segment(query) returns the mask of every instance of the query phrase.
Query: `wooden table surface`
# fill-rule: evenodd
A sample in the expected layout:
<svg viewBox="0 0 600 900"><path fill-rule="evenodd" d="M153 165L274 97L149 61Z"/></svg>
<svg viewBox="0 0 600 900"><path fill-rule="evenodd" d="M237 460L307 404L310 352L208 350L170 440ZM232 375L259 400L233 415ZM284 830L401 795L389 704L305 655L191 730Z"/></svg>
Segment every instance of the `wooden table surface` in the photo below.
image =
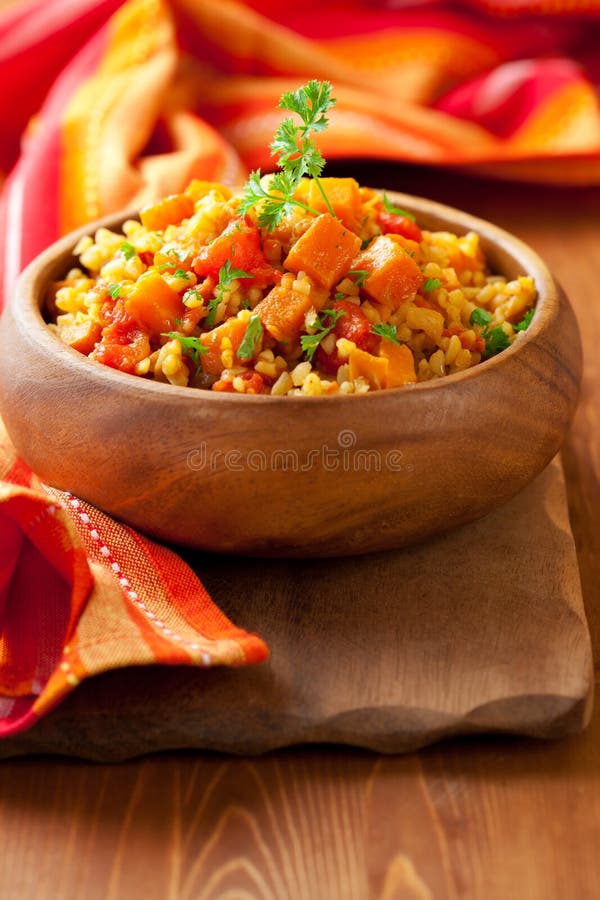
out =
<svg viewBox="0 0 600 900"><path fill-rule="evenodd" d="M171 753L116 765L97 765L48 758L8 761L0 765L0 900L136 900L313 900L463 898L474 900L581 900L600 898L600 711L584 734L552 743L494 737L452 741L408 756L387 757L348 749L320 747L293 749L258 758L232 758L206 753ZM545 257L571 297L581 326L585 357L582 402L564 452L571 514L595 656L600 649L600 419L598 415L600 318L600 189L527 186L385 164L359 167L361 181L433 197L493 220L522 237ZM352 168L344 163L335 173L348 174Z"/></svg>

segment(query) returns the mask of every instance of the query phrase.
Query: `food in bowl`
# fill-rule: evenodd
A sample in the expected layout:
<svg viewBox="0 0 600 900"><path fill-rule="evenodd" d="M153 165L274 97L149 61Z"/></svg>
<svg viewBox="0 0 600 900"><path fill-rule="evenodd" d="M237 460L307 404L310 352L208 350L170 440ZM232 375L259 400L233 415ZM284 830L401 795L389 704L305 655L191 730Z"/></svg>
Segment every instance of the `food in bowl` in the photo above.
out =
<svg viewBox="0 0 600 900"><path fill-rule="evenodd" d="M309 135L326 127L326 112L333 104L329 84L314 81L294 93L284 94L280 105L300 115L300 126L291 118L283 121L271 146L283 169L272 176L253 172L245 188L235 193L224 185L195 180L180 194L169 196L142 209L139 217L126 220L120 233L103 227L80 240L74 251L80 263L52 286L47 304L52 327L64 342L102 364L138 376L179 386L242 394L303 395L359 394L437 379L472 367L509 347L527 327L534 313L536 287L530 274L508 279L492 272L475 231L460 234L421 228L411 212L396 206L386 194L360 185L352 178L322 178L323 159Z"/></svg>

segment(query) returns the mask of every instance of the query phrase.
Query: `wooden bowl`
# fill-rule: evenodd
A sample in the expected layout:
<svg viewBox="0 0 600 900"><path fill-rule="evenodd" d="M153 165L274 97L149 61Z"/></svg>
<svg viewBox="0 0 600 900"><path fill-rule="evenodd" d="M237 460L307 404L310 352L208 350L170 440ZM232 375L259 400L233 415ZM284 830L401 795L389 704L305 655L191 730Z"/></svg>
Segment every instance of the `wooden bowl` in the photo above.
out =
<svg viewBox="0 0 600 900"><path fill-rule="evenodd" d="M454 209L409 195L393 194L394 203L413 211L424 228L479 232L492 268L510 278L531 273L538 289L537 311L527 332L509 349L472 369L432 382L357 396L295 397L245 396L180 388L133 377L97 364L62 343L45 325L40 309L48 285L73 265L72 249L80 236L95 230L93 224L57 242L34 261L22 275L0 325L0 410L18 452L46 483L70 491L161 540L218 552L272 556L335 556L395 548L478 518L516 494L546 466L561 446L577 402L581 370L581 348L576 322L566 297L541 259L526 244L491 224ZM101 224L117 228L124 217L115 216Z"/></svg>

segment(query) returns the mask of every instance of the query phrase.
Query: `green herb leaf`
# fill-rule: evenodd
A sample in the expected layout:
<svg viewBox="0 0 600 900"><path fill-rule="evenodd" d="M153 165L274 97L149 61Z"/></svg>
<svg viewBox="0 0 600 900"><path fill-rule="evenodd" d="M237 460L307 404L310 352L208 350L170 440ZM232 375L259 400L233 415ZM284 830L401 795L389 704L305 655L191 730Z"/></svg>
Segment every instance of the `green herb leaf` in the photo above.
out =
<svg viewBox="0 0 600 900"><path fill-rule="evenodd" d="M250 303L247 299L243 299L245 300L242 300L240 305L242 309L249 309L251 308Z"/></svg>
<svg viewBox="0 0 600 900"><path fill-rule="evenodd" d="M375 334L390 340L394 343L399 345L400 343L397 337L397 330L395 325L383 323L379 323L372 326L371 331Z"/></svg>
<svg viewBox="0 0 600 900"><path fill-rule="evenodd" d="M423 285L422 289L424 293L428 293L440 287L442 283L439 279L433 278L427 278Z"/></svg>
<svg viewBox="0 0 600 900"><path fill-rule="evenodd" d="M519 323L514 326L514 330L517 332L525 331L530 324L535 312L534 308L530 308L525 314L523 318Z"/></svg>
<svg viewBox="0 0 600 900"><path fill-rule="evenodd" d="M272 177L268 190L262 186L260 169L252 172L246 185L239 210L244 215L257 204L261 204L258 220L260 226L273 230L297 206L317 215L318 212L292 196L305 175L313 177L319 186L329 212L335 214L319 180L326 161L309 135L322 131L327 125L327 112L336 102L331 96L331 83L313 80L294 92L286 92L282 96L278 107L297 114L301 120L300 126L291 116L280 123L270 147L272 154L278 158L278 164L282 170Z"/></svg>
<svg viewBox="0 0 600 900"><path fill-rule="evenodd" d="M217 293L222 294L224 291L229 289L234 281L240 279L253 278L253 274L241 269L233 267L231 263L231 259L227 259L223 266L219 269L219 279L216 288Z"/></svg>
<svg viewBox="0 0 600 900"><path fill-rule="evenodd" d="M161 335L178 341L181 345L183 354L187 355L195 366L197 372L201 367L201 356L207 352L208 348L202 344L198 338L185 336L177 332L168 332Z"/></svg>
<svg viewBox="0 0 600 900"><path fill-rule="evenodd" d="M214 296L216 297L211 298L207 306L208 314L204 319L202 325L208 329L212 329L215 323L215 319L218 306L220 302L219 296Z"/></svg>
<svg viewBox="0 0 600 900"><path fill-rule="evenodd" d="M190 288L183 294L182 301L186 306L193 301L202 301L203 299L199 292L196 288Z"/></svg>
<svg viewBox="0 0 600 900"><path fill-rule="evenodd" d="M363 287L367 278L369 277L370 273L368 270L348 270L347 275L354 278L354 283L360 287Z"/></svg>
<svg viewBox="0 0 600 900"><path fill-rule="evenodd" d="M321 342L334 328L337 322L341 316L345 315L345 311L337 309L324 309L317 318L317 323L319 330L312 334L303 334L300 339L302 348L305 352L306 357L308 361L312 361L314 354ZM330 320L325 325L325 319Z"/></svg>
<svg viewBox="0 0 600 900"><path fill-rule="evenodd" d="M108 292L113 300L118 299L121 295L121 288L120 284L114 283L110 283L107 288Z"/></svg>
<svg viewBox="0 0 600 900"><path fill-rule="evenodd" d="M189 280L189 273L184 270L180 268L177 268L174 273L174 277L180 279L185 280Z"/></svg>
<svg viewBox="0 0 600 900"><path fill-rule="evenodd" d="M471 313L469 321L471 325L477 325L483 327L489 325L493 318L491 314L486 310L482 308L476 307Z"/></svg>
<svg viewBox="0 0 600 900"><path fill-rule="evenodd" d="M243 361L247 361L252 358L259 346L264 333L262 324L259 315L251 316L243 339L236 354L238 358Z"/></svg>
<svg viewBox="0 0 600 900"><path fill-rule="evenodd" d="M385 192L383 192L382 198L384 207L387 212L391 214L408 218L413 221L416 221L415 215L408 211L403 209L396 206L390 201Z"/></svg>
<svg viewBox="0 0 600 900"><path fill-rule="evenodd" d="M510 345L510 340L500 325L490 330L486 330L483 335L485 342L485 355L489 357L495 355L503 350L507 349Z"/></svg>
<svg viewBox="0 0 600 900"><path fill-rule="evenodd" d="M127 261L128 261L137 255L136 251L132 244L128 242L123 242L119 249Z"/></svg>

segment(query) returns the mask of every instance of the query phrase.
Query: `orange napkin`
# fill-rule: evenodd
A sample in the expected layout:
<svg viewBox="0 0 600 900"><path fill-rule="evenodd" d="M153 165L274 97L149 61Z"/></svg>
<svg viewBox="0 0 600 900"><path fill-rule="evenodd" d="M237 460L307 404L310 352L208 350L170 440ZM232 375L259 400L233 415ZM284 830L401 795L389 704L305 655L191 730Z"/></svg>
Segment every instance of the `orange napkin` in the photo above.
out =
<svg viewBox="0 0 600 900"><path fill-rule="evenodd" d="M587 0L464 0L463 4L306 0L301 5L262 0L245 3L234 0L29 0L0 15L0 80L6 89L0 126L0 173L9 174L0 201L1 296L11 290L22 267L57 236L100 216L180 189L193 177L239 184L248 168L272 166L267 148L281 115L275 108L281 93L311 78L331 79L338 102L320 142L327 158L367 156L473 168L497 175L569 183L600 183L600 117L594 84L599 74L600 3ZM268 652L260 639L236 628L216 607L190 570L175 555L69 495L44 488L16 456L0 424L0 724L0 736L30 726L85 677L113 667L150 663L235 665L263 660Z"/></svg>

